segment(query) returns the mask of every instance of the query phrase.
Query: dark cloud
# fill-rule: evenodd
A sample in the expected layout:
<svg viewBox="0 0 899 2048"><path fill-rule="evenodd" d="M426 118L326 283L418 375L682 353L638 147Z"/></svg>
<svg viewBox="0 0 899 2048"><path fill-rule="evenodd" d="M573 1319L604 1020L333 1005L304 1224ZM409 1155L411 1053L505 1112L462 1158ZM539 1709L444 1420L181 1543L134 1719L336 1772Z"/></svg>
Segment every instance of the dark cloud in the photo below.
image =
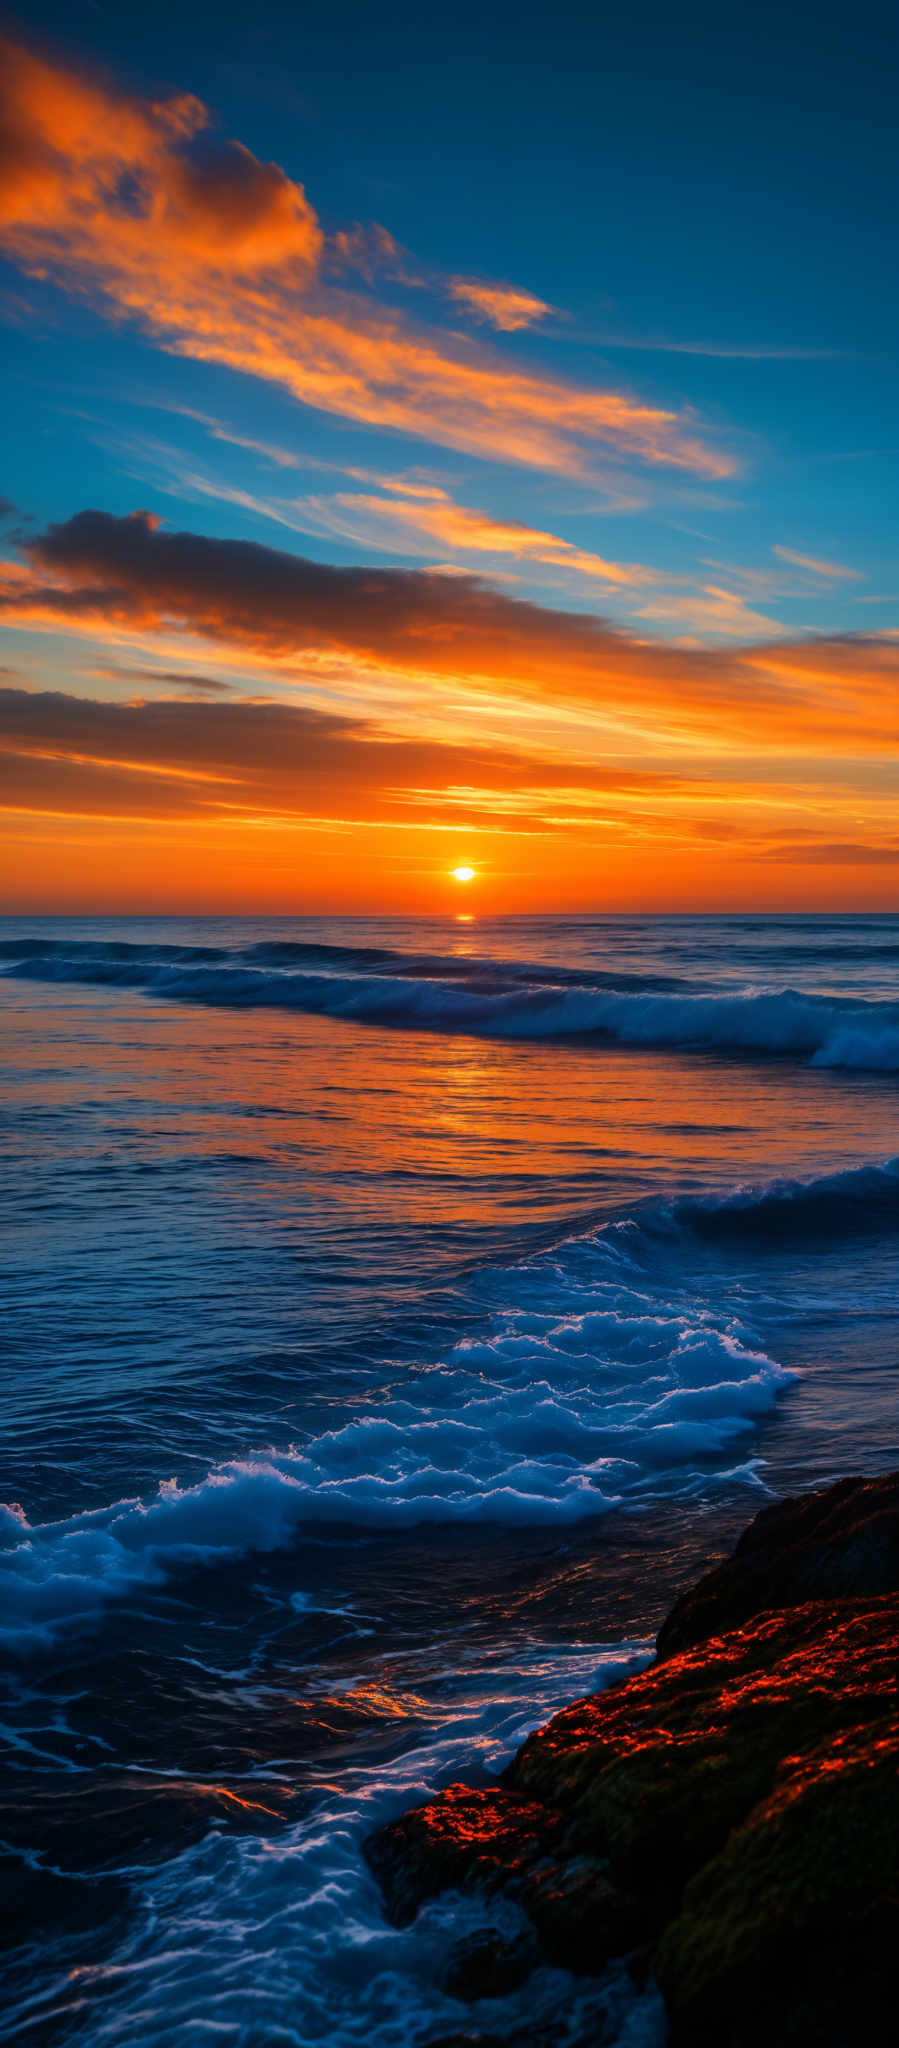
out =
<svg viewBox="0 0 899 2048"><path fill-rule="evenodd" d="M899 842L894 840L883 844L860 842L817 842L804 845L791 842L768 849L763 857L769 861L822 865L882 866L899 864Z"/></svg>
<svg viewBox="0 0 899 2048"><path fill-rule="evenodd" d="M207 816L211 808L245 814L410 818L424 800L431 815L445 803L451 821L495 816L493 800L530 792L535 814L545 798L556 811L570 790L661 792L681 785L677 777L632 769L584 770L577 763L557 764L519 753L384 736L365 721L278 702L213 703L172 699L113 704L61 693L0 689L0 803L20 808L188 817ZM465 792L464 800L449 807L446 791Z"/></svg>
<svg viewBox="0 0 899 2048"><path fill-rule="evenodd" d="M595 616L544 607L498 591L471 575L384 567L327 565L264 544L162 530L155 516L142 510L124 518L88 509L32 540L26 551L38 581L28 589L14 585L5 598L10 612L32 605L63 617L90 615L155 629L170 620L226 644L277 657L326 650L403 665L435 675L478 676L535 686L545 692L601 699L604 680L645 704L654 684L672 702L680 692L731 701L738 662L717 650L688 650L634 639ZM793 695L791 689L755 673L749 680L754 701Z"/></svg>
<svg viewBox="0 0 899 2048"><path fill-rule="evenodd" d="M838 636L712 650L635 637L594 616L544 607L497 590L471 576L376 566L335 567L257 543L166 530L145 510L122 517L87 509L39 534L25 548L29 569L13 569L0 584L0 618L17 625L74 623L101 636L125 629L146 635L187 630L260 664L337 656L394 668L427 682L450 679L475 691L530 696L635 719L655 730L679 730L747 743L853 754L892 751L899 740L899 643L885 635Z"/></svg>
<svg viewBox="0 0 899 2048"><path fill-rule="evenodd" d="M200 675L186 670L160 670L149 668L128 668L116 665L94 671L97 676L134 685L149 683L211 693L227 693L234 687L222 679Z"/></svg>

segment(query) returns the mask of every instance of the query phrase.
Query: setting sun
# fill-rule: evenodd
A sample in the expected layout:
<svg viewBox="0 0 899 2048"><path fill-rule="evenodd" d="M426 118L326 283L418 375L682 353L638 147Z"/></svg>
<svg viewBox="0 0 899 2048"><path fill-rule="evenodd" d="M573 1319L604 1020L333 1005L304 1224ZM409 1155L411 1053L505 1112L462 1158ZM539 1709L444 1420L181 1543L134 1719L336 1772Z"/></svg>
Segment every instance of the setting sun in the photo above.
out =
<svg viewBox="0 0 899 2048"><path fill-rule="evenodd" d="M0 1772L12 1930L0 2046L35 2028L60 2048L190 2048L202 2027L231 2042L340 2047L623 2048L877 2048L897 2003L899 1519L899 584L895 520L897 300L882 256L895 231L896 0L617 5L481 0L441 13L404 0L106 5L0 0L0 1116L0 1246L7 1397L0 1394L0 1717L16 1723Z"/></svg>

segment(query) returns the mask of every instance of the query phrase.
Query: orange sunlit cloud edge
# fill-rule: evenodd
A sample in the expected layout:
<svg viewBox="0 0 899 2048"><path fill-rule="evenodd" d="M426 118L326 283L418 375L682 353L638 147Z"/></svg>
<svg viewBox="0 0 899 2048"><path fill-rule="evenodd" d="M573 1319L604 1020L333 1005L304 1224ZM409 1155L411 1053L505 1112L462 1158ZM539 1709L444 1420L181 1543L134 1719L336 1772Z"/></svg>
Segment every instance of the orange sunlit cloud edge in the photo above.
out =
<svg viewBox="0 0 899 2048"><path fill-rule="evenodd" d="M468 576L379 567L335 567L254 543L165 530L144 511L125 517L86 510L25 544L26 562L0 564L0 622L9 627L47 627L117 637L126 629L150 637L175 629L247 654L259 666L342 656L465 689L470 698L534 699L548 713L566 702L600 720L626 717L643 742L652 736L737 746L891 756L899 739L899 638L886 634L769 642L730 650L673 646L636 637L593 617L536 605Z"/></svg>
<svg viewBox="0 0 899 2048"><path fill-rule="evenodd" d="M27 273L100 298L117 317L128 316L168 349L277 383L305 404L358 421L426 437L434 443L573 476L589 475L595 449L714 479L732 474L735 459L700 433L692 420L614 390L579 387L507 364L462 335L448 337L331 280L356 254L356 241L343 233L328 243L307 194L275 164L263 164L239 142L222 142L212 131L208 110L191 94L142 99L0 36L0 139L0 248ZM508 287L482 288L456 279L452 292L508 330L541 303Z"/></svg>
<svg viewBox="0 0 899 2048"><path fill-rule="evenodd" d="M255 544L164 532L152 518L85 513L35 538L4 576L0 619L27 632L48 627L134 647L216 651L256 671L263 701L247 699L241 685L187 666L104 667L119 702L23 688L0 692L0 753L9 833L22 844L21 900L51 905L61 857L85 900L109 900L98 875L110 843L129 842L120 885L143 903L228 905L251 888L282 908L317 900L427 906L442 868L438 848L464 833L488 908L529 908L536 886L544 902L659 901L659 847L672 900L740 901L766 887L771 900L894 899L899 851L894 819L899 644L888 636L688 651L639 640L584 616L540 608L467 578L389 569L334 569ZM298 702L264 701L265 691L310 691L316 662L348 658L360 704L352 716ZM385 723L377 708L379 681L412 675L418 707ZM557 722L566 705L595 740L573 755ZM512 716L504 746L485 727L504 704ZM359 858L358 833L375 834L380 853ZM190 873L179 834L191 828Z"/></svg>
<svg viewBox="0 0 899 2048"><path fill-rule="evenodd" d="M688 901L708 885L707 845L715 844L715 886L728 901L759 863L783 864L776 888L809 900L801 869L820 868L816 901L853 871L857 901L866 870L893 891L896 853L888 806L895 781L897 641L887 634L791 635L758 609L775 578L710 562L698 592L646 565L577 546L546 527L460 505L442 484L348 467L344 474L377 488L276 505L222 485L208 490L287 525L408 552L505 558L630 595L635 630L515 597L463 570L336 569L254 544L162 530L154 516L82 512L30 540L22 560L0 565L0 611L6 627L62 640L77 673L79 644L92 648L93 676L118 691L207 695L201 741L166 745L135 702L131 725L98 726L79 749L64 708L72 693L35 692L26 651L23 674L33 727L12 708L3 743L15 829L31 833L27 889L51 893L52 844L72 854L72 817L99 833L217 831L216 897L241 885L247 832L403 833L416 850L389 855L401 887L431 886L435 866L426 835L475 828L507 843L508 858L480 864L499 904L526 901L536 882L556 902L576 891L650 897L653 863L664 843L666 881ZM207 107L192 94L140 94L6 38L1 96L0 246L27 276L50 280L176 353L242 371L324 413L582 482L617 460L708 481L734 474L736 458L689 409L648 404L622 390L569 383L382 302L391 279L429 289L478 325L508 336L559 317L534 291L486 279L418 273L385 228L326 230L301 184L215 132ZM293 780L280 775L263 717L242 730L250 758L233 759L216 728L232 691L293 693L280 739ZM827 555L777 543L770 551L792 570L839 585L860 575ZM731 638L730 651L649 638L657 625ZM206 419L208 431L280 463L283 452ZM311 720L330 693L337 708L325 744L314 745ZM138 890L174 884L175 841ZM285 852L277 886L288 903L299 881ZM46 826L46 868L33 865L39 819ZM552 845L535 869L526 838ZM348 769L351 732L367 771ZM86 721L110 709L84 697ZM344 859L346 890L364 886Z"/></svg>

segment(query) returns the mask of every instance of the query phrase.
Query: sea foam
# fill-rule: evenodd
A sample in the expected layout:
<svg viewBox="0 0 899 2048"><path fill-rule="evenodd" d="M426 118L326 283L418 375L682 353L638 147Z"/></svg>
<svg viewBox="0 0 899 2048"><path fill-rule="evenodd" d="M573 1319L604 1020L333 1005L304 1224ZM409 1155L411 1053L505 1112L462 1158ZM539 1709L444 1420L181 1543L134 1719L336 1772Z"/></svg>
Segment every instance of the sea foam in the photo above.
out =
<svg viewBox="0 0 899 2048"><path fill-rule="evenodd" d="M400 1531L425 1523L565 1527L598 1516L636 1491L673 1492L686 1483L697 1462L727 1470L733 1446L752 1432L793 1376L761 1351L737 1322L654 1279L651 1231L632 1222L565 1243L554 1252L483 1276L485 1297L501 1304L439 1361L407 1372L337 1426L280 1451L268 1450L219 1464L193 1486L167 1481L149 1502L133 1498L32 1528L20 1507L9 1506L0 1523L0 1601L5 1642L11 1649L45 1649L66 1632L95 1624L105 1607L186 1570L295 1544L306 1528L340 1525Z"/></svg>

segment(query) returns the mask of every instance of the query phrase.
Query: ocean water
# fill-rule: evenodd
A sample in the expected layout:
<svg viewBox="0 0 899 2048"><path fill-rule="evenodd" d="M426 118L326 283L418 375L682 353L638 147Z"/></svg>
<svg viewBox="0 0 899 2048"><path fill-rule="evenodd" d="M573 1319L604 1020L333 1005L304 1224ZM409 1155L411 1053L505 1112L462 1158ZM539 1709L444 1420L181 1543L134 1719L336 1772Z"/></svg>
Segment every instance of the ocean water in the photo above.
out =
<svg viewBox="0 0 899 2048"><path fill-rule="evenodd" d="M414 2046L465 2030L654 2048L666 2038L659 2000L618 1971L590 1984L544 1969L522 1995L465 2007L442 1987L452 1942L500 1909L444 1899L401 1934L387 1927L361 1848L369 1829L455 1777L484 1782L555 1707L642 1664L666 1607L771 1497L897 1463L899 1359L899 918L304 920L5 920L0 928L4 1423L0 1468L0 1625L4 1674L2 1816L8 1947L0 2038L51 2043Z"/></svg>

